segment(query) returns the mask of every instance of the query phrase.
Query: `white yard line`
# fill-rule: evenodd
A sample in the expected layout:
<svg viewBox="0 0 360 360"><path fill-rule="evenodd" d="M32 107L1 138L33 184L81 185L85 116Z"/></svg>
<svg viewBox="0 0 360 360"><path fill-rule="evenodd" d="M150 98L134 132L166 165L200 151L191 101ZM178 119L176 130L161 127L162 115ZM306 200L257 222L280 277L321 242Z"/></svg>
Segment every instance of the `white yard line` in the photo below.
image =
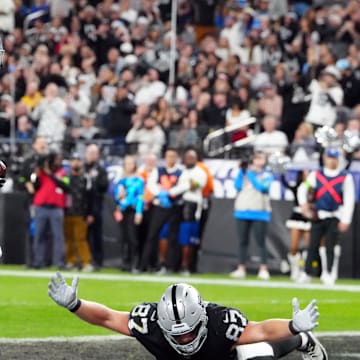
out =
<svg viewBox="0 0 360 360"><path fill-rule="evenodd" d="M252 280L220 279L216 279L202 278L194 276L185 277L181 276L136 275L95 273L90 274L88 273L63 272L64 277L72 277L77 274L83 279L97 280L118 281L150 282L155 283L163 283L186 282L192 284L230 286L237 287L239 286L244 287L273 288L296 289L314 290L323 291L337 291L360 292L360 285L352 285L336 284L333 286L327 286L318 283L310 284L300 284L289 282ZM55 274L55 271L14 270L0 270L0 281L2 276L26 277L39 278L49 278Z"/></svg>
<svg viewBox="0 0 360 360"><path fill-rule="evenodd" d="M0 338L0 343L20 343L51 342L82 342L105 341L132 340L136 341L135 339L127 336L121 335L91 335L87 336L61 337L28 338ZM315 332L316 336L320 338L323 337L360 337L360 331L346 331L342 332L337 331L335 332Z"/></svg>

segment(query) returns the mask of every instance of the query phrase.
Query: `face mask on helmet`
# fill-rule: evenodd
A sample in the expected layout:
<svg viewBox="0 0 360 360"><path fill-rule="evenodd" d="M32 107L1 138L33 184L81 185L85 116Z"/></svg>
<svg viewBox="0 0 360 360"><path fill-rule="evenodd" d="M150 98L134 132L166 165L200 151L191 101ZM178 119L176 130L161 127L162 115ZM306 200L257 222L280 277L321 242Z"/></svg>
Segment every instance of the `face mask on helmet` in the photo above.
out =
<svg viewBox="0 0 360 360"><path fill-rule="evenodd" d="M208 318L206 312L205 305L202 300L200 295L196 289L189 285L185 284L175 284L167 288L160 300L157 307L158 323L163 332L164 336L171 346L181 355L192 355L199 351L207 336L207 324Z"/></svg>

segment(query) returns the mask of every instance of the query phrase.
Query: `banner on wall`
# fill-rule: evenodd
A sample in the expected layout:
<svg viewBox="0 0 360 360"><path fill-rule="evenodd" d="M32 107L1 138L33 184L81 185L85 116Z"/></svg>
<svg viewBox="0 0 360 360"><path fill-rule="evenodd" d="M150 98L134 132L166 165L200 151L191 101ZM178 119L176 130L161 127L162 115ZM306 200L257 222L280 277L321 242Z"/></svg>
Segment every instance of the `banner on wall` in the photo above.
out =
<svg viewBox="0 0 360 360"><path fill-rule="evenodd" d="M239 162L236 160L206 159L203 161L207 165L214 177L214 197L220 199L233 199L236 195L236 191L234 187L234 182L239 170ZM282 185L279 175L275 174L275 180L272 184L270 190L270 198L273 200L293 200L293 196L291 192ZM108 175L110 180L109 193L111 193L116 183L122 176L122 167L120 163L118 164L112 164L107 166ZM356 200L359 201L360 197L360 162L355 162L350 169L354 179L356 194ZM295 179L298 169L303 169L305 168L311 170L316 169L316 163L308 163L306 164L299 163L293 164L293 168L289 170L286 175L289 180Z"/></svg>

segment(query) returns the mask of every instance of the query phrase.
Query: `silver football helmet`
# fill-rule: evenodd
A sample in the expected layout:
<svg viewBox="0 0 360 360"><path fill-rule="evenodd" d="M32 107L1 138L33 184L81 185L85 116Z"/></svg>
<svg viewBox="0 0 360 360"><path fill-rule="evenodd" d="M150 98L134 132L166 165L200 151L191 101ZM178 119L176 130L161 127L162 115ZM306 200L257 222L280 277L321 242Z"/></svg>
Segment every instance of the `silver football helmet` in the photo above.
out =
<svg viewBox="0 0 360 360"><path fill-rule="evenodd" d="M158 324L163 332L164 336L171 346L181 355L192 355L198 352L206 339L208 331L207 326L208 319L206 311L206 305L203 301L198 291L190 285L181 283L169 286L161 297L157 307L158 320Z"/></svg>

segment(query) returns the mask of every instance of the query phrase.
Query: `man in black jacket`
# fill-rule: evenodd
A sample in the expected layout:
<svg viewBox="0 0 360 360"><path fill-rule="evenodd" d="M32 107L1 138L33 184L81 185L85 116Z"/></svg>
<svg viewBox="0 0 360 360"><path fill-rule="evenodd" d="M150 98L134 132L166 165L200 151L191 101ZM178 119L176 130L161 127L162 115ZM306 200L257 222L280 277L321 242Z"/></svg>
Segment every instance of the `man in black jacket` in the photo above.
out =
<svg viewBox="0 0 360 360"><path fill-rule="evenodd" d="M121 156L125 155L125 139L126 135L132 126L131 119L132 115L136 110L136 106L133 102L129 97L129 93L127 87L119 87L116 94L116 101L114 105L110 109L108 120L107 124L105 124L108 135L110 137L114 140L113 149L112 147L111 152L115 155Z"/></svg>
<svg viewBox="0 0 360 360"><path fill-rule="evenodd" d="M101 268L103 264L103 238L102 233L103 211L103 203L104 195L108 188L108 184L107 171L99 164L100 154L99 147L95 144L91 144L87 146L86 151L85 169L84 174L87 181L87 190L92 192L93 194L95 206L93 215L94 217L93 221L88 228L88 241L89 241L95 268Z"/></svg>

